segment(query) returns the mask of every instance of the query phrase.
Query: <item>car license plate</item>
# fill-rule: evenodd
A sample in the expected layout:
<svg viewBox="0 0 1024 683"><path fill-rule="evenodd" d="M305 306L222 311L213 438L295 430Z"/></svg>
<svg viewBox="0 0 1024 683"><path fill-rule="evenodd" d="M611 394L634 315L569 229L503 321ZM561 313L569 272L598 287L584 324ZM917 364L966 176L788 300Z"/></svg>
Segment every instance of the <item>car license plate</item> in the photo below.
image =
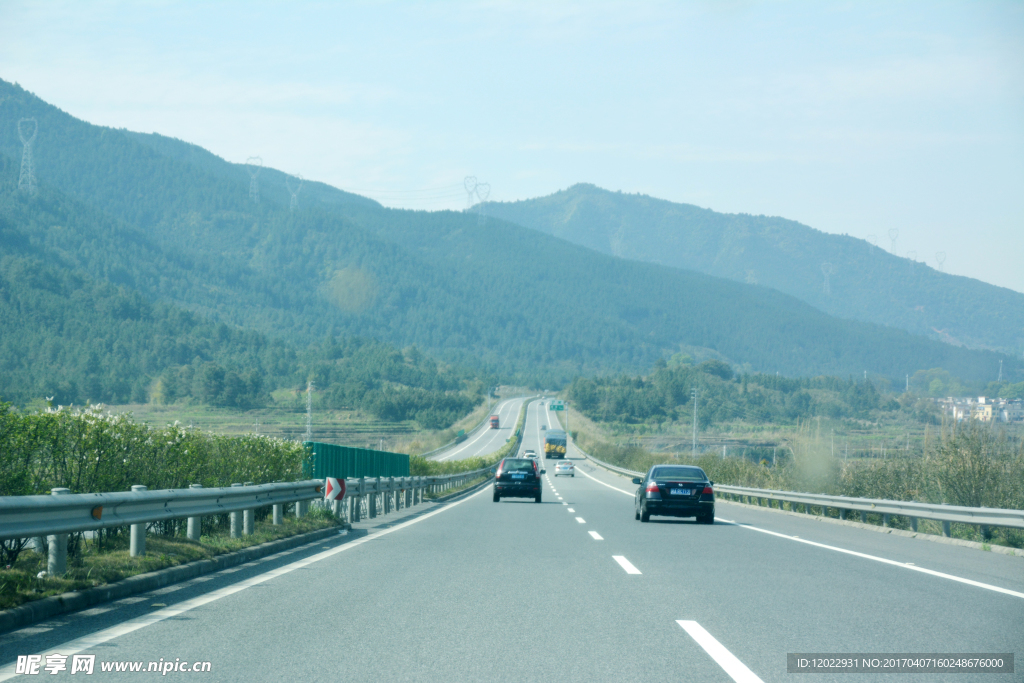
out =
<svg viewBox="0 0 1024 683"><path fill-rule="evenodd" d="M670 489L670 495L676 495L687 496L691 495L692 491L691 489L673 488L675 489Z"/></svg>
<svg viewBox="0 0 1024 683"><path fill-rule="evenodd" d="M513 474L512 477L512 479L524 479L526 475L522 474Z"/></svg>

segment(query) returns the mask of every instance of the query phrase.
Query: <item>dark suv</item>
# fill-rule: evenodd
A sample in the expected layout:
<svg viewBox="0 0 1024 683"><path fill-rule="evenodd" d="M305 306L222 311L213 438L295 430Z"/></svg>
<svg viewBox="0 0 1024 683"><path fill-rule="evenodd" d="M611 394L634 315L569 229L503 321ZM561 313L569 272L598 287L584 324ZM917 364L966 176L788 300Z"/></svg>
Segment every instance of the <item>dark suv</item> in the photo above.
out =
<svg viewBox="0 0 1024 683"><path fill-rule="evenodd" d="M545 470L539 468L537 459L524 458L506 458L501 461L495 476L493 498L494 502L499 502L502 497L519 497L534 498L536 503L540 503L542 499L540 475L545 474Z"/></svg>
<svg viewBox="0 0 1024 683"><path fill-rule="evenodd" d="M651 515L683 517L695 517L699 523L713 524L715 511L713 484L701 468L693 466L669 465L657 465L652 467L644 478L633 478L633 483L639 485L635 498L635 519L648 523Z"/></svg>

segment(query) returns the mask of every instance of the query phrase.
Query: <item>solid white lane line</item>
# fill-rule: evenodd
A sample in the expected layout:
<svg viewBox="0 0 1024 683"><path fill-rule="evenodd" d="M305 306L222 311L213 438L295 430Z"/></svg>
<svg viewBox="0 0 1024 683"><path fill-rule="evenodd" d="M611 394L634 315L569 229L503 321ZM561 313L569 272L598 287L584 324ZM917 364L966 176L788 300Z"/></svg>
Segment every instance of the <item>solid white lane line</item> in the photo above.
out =
<svg viewBox="0 0 1024 683"><path fill-rule="evenodd" d="M585 524L585 520L584 519L580 517L575 517L576 521L581 524Z"/></svg>
<svg viewBox="0 0 1024 683"><path fill-rule="evenodd" d="M696 621L677 620L677 622L722 668L736 683L762 683L764 682L722 645Z"/></svg>
<svg viewBox="0 0 1024 683"><path fill-rule="evenodd" d="M374 532L364 537L283 566L222 589L153 612L77 639L49 647L39 655L56 652L61 654L73 655L96 647L113 639L167 619L176 617L186 612L239 592L330 557L427 519L487 492L490 488L486 487L480 491L460 500L447 504L436 510L389 528ZM16 662L12 662L7 666L0 669L0 682L16 677Z"/></svg>
<svg viewBox="0 0 1024 683"><path fill-rule="evenodd" d="M628 574L640 575L641 573L638 569L623 556L613 556L613 558L626 572Z"/></svg>
<svg viewBox="0 0 1024 683"><path fill-rule="evenodd" d="M831 550L860 558L867 559L937 577L942 578L1024 599L1024 593L932 570L917 566L911 563L905 563L842 548L812 541L760 528L746 524L741 524L728 520L716 518L717 521L733 524L751 530L825 549Z"/></svg>
<svg viewBox="0 0 1024 683"><path fill-rule="evenodd" d="M595 540L605 540L595 531L588 531L589 535Z"/></svg>
<svg viewBox="0 0 1024 683"><path fill-rule="evenodd" d="M580 468L580 473L594 481L602 485L627 495L631 497L635 497L635 492L630 492L616 487L606 483L588 474Z"/></svg>

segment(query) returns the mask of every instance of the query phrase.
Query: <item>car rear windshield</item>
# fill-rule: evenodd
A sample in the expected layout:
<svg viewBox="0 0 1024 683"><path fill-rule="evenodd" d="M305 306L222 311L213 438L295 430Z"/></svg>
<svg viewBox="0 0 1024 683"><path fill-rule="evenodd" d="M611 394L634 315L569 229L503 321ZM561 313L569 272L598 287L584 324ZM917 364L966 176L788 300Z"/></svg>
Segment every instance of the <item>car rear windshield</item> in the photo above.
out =
<svg viewBox="0 0 1024 683"><path fill-rule="evenodd" d="M505 459L501 467L502 472L512 472L523 471L534 472L535 469L533 460L527 459Z"/></svg>
<svg viewBox="0 0 1024 683"><path fill-rule="evenodd" d="M655 479L666 479L692 481L706 481L706 476L702 469L696 467L676 466L669 466L665 467L657 467L653 469L651 477Z"/></svg>

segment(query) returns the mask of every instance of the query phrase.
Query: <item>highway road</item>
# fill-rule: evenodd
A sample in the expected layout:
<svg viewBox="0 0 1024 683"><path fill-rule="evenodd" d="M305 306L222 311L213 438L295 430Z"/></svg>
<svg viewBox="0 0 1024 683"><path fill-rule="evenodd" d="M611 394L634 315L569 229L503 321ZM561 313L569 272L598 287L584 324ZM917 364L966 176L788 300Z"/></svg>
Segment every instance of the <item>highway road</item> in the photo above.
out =
<svg viewBox="0 0 1024 683"><path fill-rule="evenodd" d="M430 457L430 459L439 461L460 460L490 454L502 447L513 434L520 410L525 398L516 398L502 401L497 404L490 414L499 416L499 429L493 429L486 425L469 435L466 441L447 450Z"/></svg>
<svg viewBox="0 0 1024 683"><path fill-rule="evenodd" d="M346 535L185 583L0 636L0 664L7 673L18 654L97 654L96 672L88 680L120 680L125 674L99 672L99 662L209 661L212 671L201 676L172 672L167 677L226 681L337 680L414 681L844 681L1022 681L1024 663L1017 661L1015 674L930 674L913 677L891 674L788 675L786 653L1024 653L1024 559L858 529L720 501L714 526L657 517L645 525L633 519L633 486L624 478L593 467L571 450L577 476L555 478L548 460L543 502L509 499L494 504L489 486L447 504L429 504L361 523ZM555 415L534 402L529 409L522 447L538 450L542 424L558 425Z"/></svg>

